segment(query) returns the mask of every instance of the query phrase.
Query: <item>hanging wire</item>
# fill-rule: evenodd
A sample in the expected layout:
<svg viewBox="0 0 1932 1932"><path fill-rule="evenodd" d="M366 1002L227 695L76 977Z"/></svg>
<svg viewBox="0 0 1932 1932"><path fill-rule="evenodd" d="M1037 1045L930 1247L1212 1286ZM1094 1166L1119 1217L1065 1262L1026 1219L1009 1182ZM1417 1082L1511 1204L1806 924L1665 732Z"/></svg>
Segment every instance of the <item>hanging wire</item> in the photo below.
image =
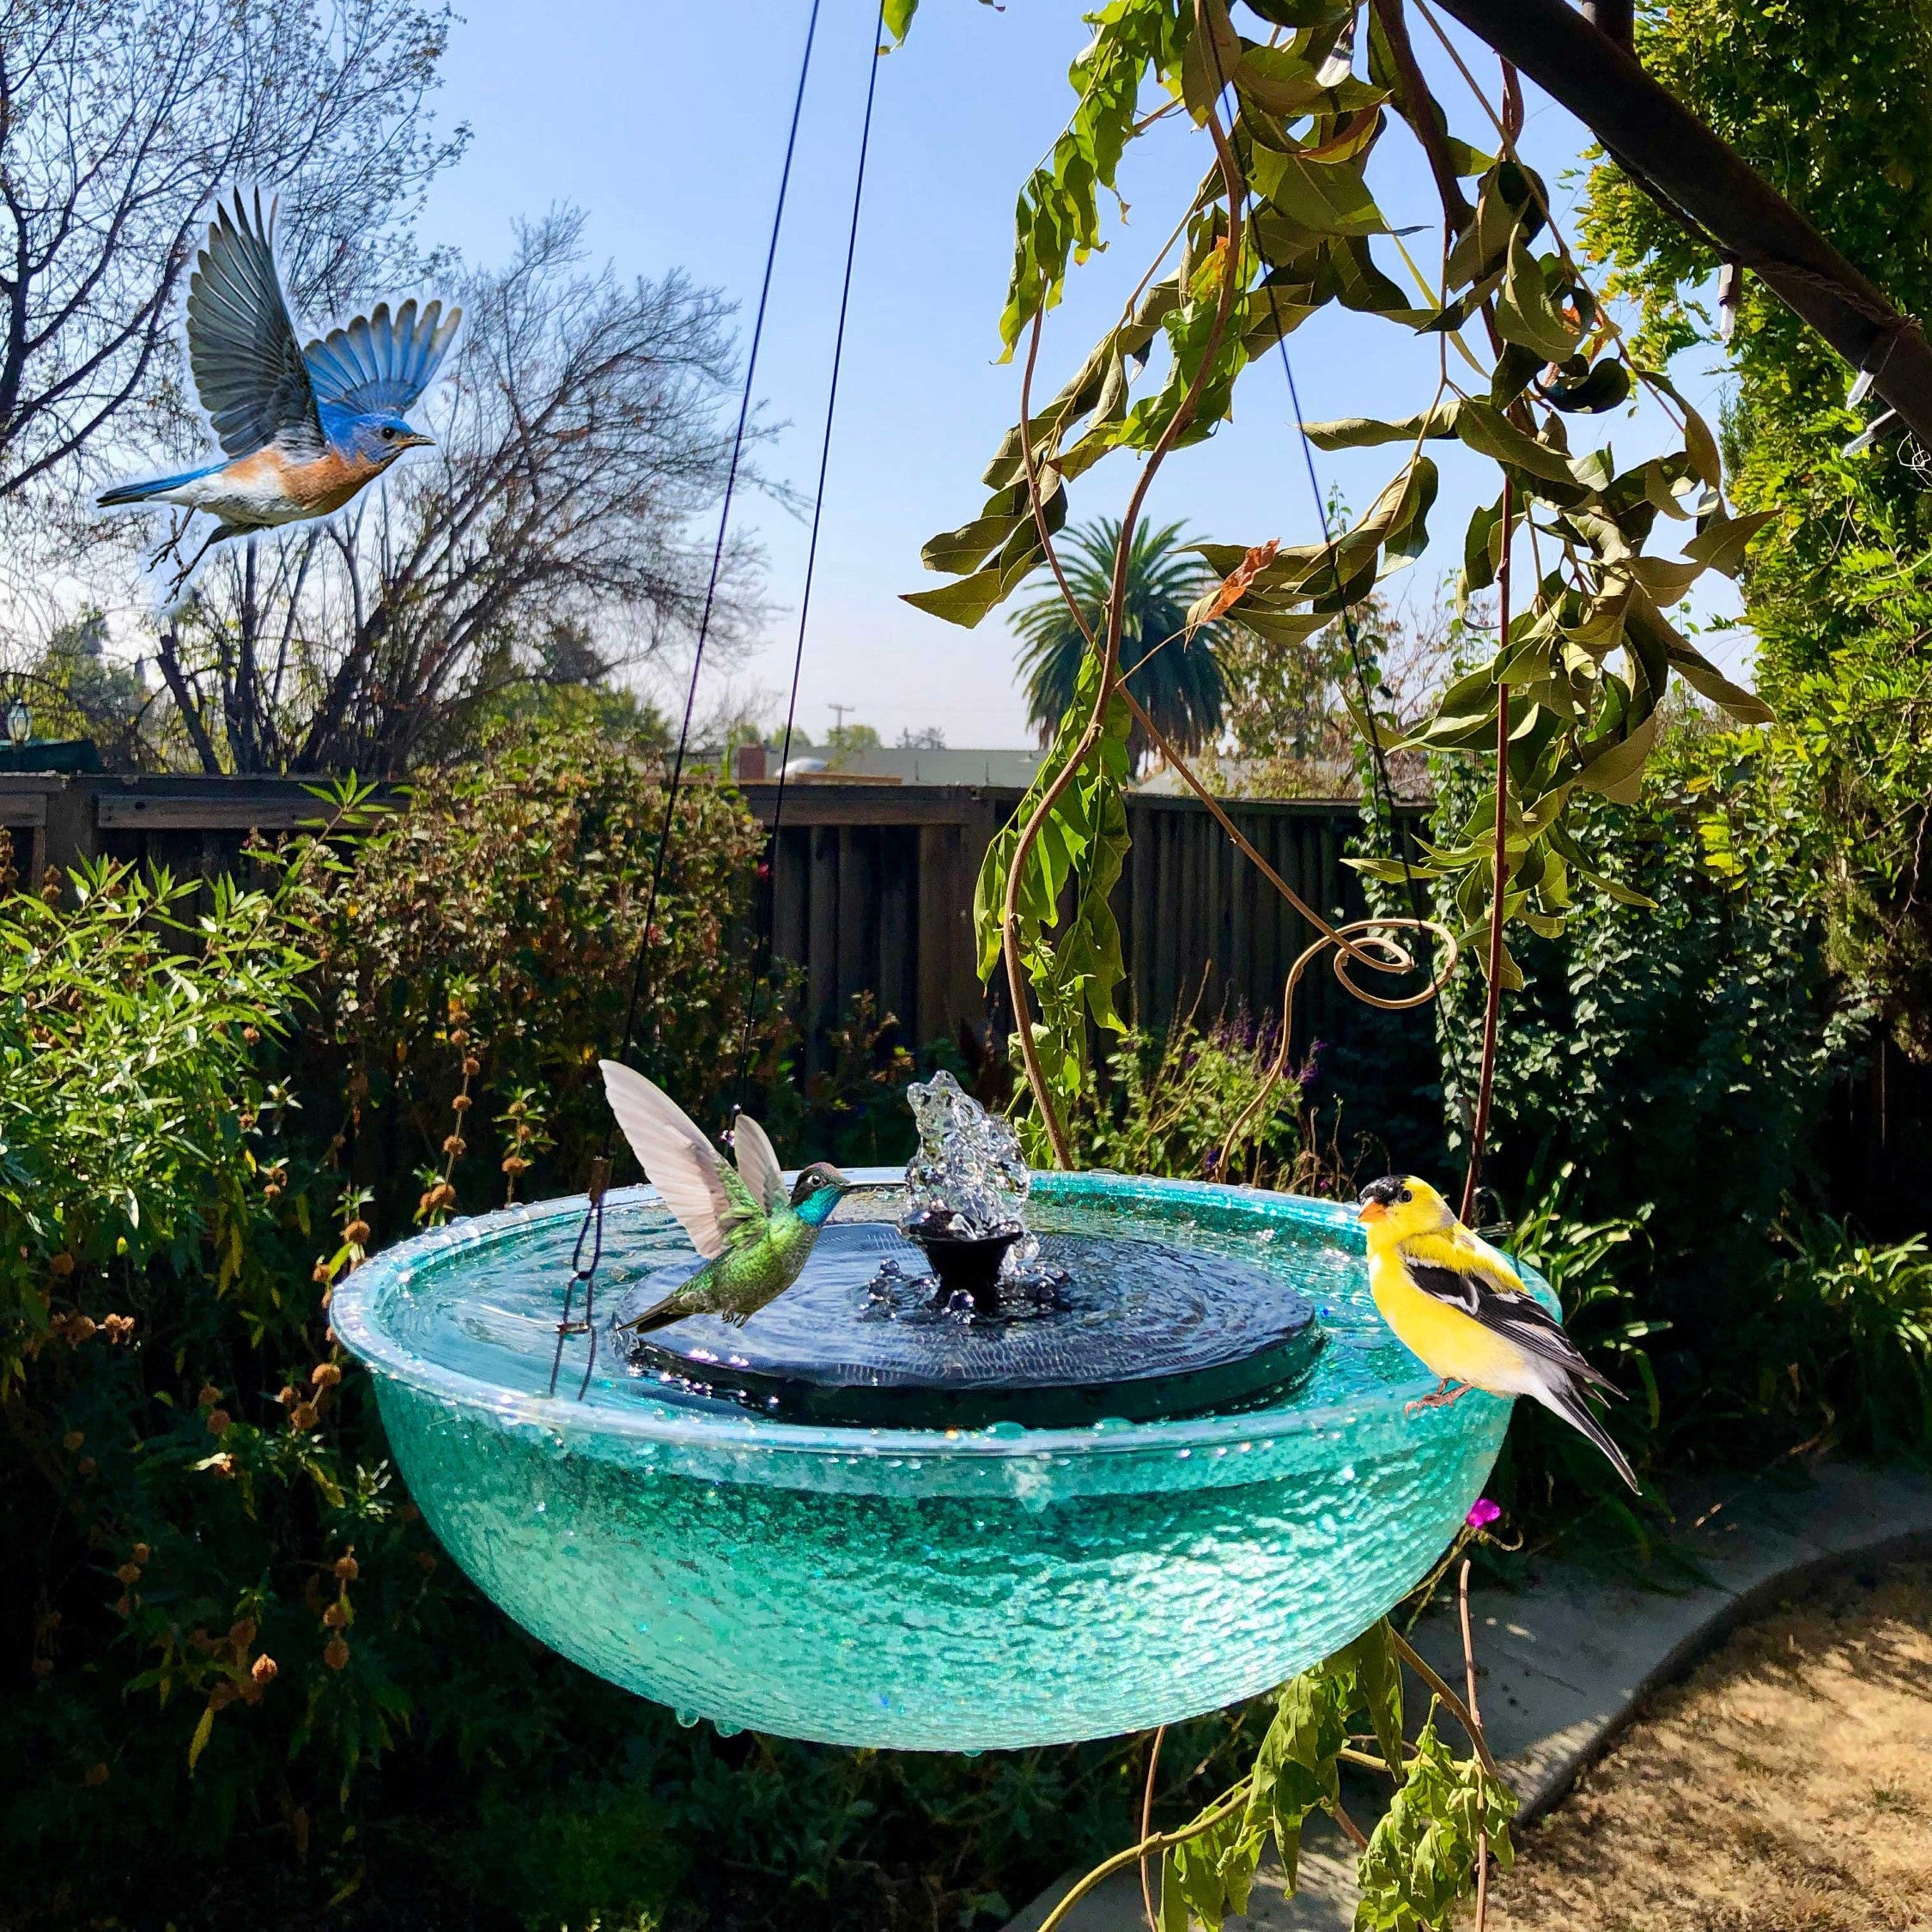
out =
<svg viewBox="0 0 1932 1932"><path fill-rule="evenodd" d="M750 421L756 376L820 9L820 0L812 0L801 60L714 545L671 770L665 788L664 805L617 1058L629 1059L647 975L652 937L671 837L677 792L684 766L702 663L723 568L731 514ZM548 1389L554 1396L566 1341L573 1334L587 1339L586 1361L577 1399L586 1394L596 1358L593 1292L603 1248L605 1204L614 1142L615 1121L607 1118L598 1156L592 1163L587 1206L574 1247ZM584 1290L584 1313L578 1321L571 1318L578 1285Z"/></svg>
<svg viewBox="0 0 1932 1932"><path fill-rule="evenodd" d="M884 24L884 0L880 0L872 42L822 441L769 848L770 854L761 935L741 1038L732 1106L733 1117L742 1110L761 986L772 960L775 940L777 877L787 783L826 489L854 265Z"/></svg>

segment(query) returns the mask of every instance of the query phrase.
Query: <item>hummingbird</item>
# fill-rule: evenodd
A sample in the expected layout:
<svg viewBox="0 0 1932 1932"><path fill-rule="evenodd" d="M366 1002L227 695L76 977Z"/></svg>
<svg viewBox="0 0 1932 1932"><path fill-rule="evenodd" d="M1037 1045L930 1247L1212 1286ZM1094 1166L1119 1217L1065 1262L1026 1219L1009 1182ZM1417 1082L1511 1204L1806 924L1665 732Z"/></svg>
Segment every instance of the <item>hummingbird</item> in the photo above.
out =
<svg viewBox="0 0 1932 1932"><path fill-rule="evenodd" d="M763 1129L750 1115L739 1115L733 1131L735 1172L682 1109L654 1084L618 1062L601 1060L608 1101L643 1170L706 1264L657 1304L621 1327L647 1334L694 1315L708 1313L741 1326L795 1281L814 1247L820 1230L853 1182L835 1168L822 1161L804 1168L787 1192L775 1151Z"/></svg>

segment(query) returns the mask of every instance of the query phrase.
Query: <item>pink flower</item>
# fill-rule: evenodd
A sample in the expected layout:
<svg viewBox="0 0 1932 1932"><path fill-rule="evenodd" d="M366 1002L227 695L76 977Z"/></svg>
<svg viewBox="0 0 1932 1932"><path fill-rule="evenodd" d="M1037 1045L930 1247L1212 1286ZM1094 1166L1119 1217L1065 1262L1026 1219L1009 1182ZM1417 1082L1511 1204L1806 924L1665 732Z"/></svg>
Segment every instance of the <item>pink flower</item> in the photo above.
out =
<svg viewBox="0 0 1932 1932"><path fill-rule="evenodd" d="M1479 1498L1467 1512L1466 1522L1470 1528L1479 1531L1498 1520L1502 1513L1500 1507L1492 1500L1485 1497Z"/></svg>

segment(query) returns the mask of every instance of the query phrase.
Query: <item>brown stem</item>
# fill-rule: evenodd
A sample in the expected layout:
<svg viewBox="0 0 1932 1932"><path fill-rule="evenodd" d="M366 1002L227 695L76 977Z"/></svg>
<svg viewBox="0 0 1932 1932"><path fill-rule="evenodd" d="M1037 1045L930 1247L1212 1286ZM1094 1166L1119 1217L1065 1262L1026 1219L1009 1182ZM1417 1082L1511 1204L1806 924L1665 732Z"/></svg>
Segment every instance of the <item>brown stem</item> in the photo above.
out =
<svg viewBox="0 0 1932 1932"><path fill-rule="evenodd" d="M1487 980L1478 1097L1460 1218L1467 1225L1474 1210L1491 1113L1499 1018L1507 883L1508 755L1510 737L1508 684L1498 681L1492 872L1494 891L1487 963ZM1512 501L1512 482L1505 477L1502 502L1503 544L1498 570L1499 653L1506 658L1509 642Z"/></svg>
<svg viewBox="0 0 1932 1932"><path fill-rule="evenodd" d="M1032 1041L1030 1012L1025 998L1024 966L1018 957L1018 896L1024 865L1040 830L1099 742L1117 679L1128 559L1134 530L1148 491L1165 458L1188 423L1215 362L1231 308L1241 264L1244 183L1216 112L1211 108L1207 122L1220 165L1230 207L1224 267L1215 314L1195 376L1145 463L1122 519L1107 605L1099 688L1091 715L1073 752L1043 793L1023 827L1009 867L1002 909L1003 942L1023 1060L1058 1167L1072 1167L1071 1145L1054 1109ZM1036 518L1041 515L1037 474L1030 455L1030 434L1023 429L1023 444L1028 447L1028 483ZM1196 0L1197 32L1208 32L1199 16L1201 0Z"/></svg>
<svg viewBox="0 0 1932 1932"><path fill-rule="evenodd" d="M1351 1817L1338 1798L1328 1801L1327 1807L1358 1851L1366 1850L1369 1844L1368 1837Z"/></svg>
<svg viewBox="0 0 1932 1932"><path fill-rule="evenodd" d="M1447 140L1445 126L1414 52L1401 0L1371 0L1401 85L1392 103L1413 131L1426 156L1449 228L1459 235L1472 220L1473 211L1463 193Z"/></svg>
<svg viewBox="0 0 1932 1932"><path fill-rule="evenodd" d="M1491 1753L1479 1720L1467 1705L1402 1635L1390 1625L1390 1639L1399 1656L1452 1714L1467 1733L1485 1771L1499 1783L1504 1783L1500 1769Z"/></svg>
<svg viewBox="0 0 1932 1932"><path fill-rule="evenodd" d="M1140 1822L1140 1836L1144 1845L1151 1835L1151 1818L1158 1763L1166 1726L1157 1727L1150 1747L1144 1790ZM1139 1872L1144 1913L1149 1932L1161 1932L1152 1895L1150 1856L1144 1850L1139 1861Z"/></svg>
<svg viewBox="0 0 1932 1932"><path fill-rule="evenodd" d="M1096 1866L1062 1898L1038 1928L1038 1932L1059 1932L1074 1905L1114 1873L1152 1854L1162 1853L1208 1831L1249 1802L1249 1788L1245 1781L1228 1800L1176 1832L1151 1835Z"/></svg>
<svg viewBox="0 0 1932 1932"><path fill-rule="evenodd" d="M1470 1561L1466 1558L1461 1564L1459 1577L1460 1623L1464 1656L1468 1707L1472 1719L1479 1722L1476 1668L1473 1655L1469 1603ZM1477 1896L1474 1932L1485 1932L1486 1922L1488 1857L1486 1826L1479 1823L1477 1843Z"/></svg>

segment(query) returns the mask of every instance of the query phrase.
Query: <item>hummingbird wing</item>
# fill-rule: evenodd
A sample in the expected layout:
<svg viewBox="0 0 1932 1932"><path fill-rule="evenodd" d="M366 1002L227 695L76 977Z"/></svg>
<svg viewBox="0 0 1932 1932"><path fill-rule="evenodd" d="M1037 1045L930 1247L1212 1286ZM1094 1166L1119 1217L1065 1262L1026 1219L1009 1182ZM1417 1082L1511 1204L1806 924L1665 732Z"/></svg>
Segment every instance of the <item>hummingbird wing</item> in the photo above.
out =
<svg viewBox="0 0 1932 1932"><path fill-rule="evenodd" d="M771 1141L759 1123L747 1115L740 1115L735 1124L732 1136L738 1173L753 1200L769 1214L775 1212L787 1200L781 1164Z"/></svg>
<svg viewBox="0 0 1932 1932"><path fill-rule="evenodd" d="M763 1213L735 1173L730 1171L702 1130L655 1084L618 1062L601 1060L608 1101L642 1168L702 1256L712 1261L763 1221Z"/></svg>

